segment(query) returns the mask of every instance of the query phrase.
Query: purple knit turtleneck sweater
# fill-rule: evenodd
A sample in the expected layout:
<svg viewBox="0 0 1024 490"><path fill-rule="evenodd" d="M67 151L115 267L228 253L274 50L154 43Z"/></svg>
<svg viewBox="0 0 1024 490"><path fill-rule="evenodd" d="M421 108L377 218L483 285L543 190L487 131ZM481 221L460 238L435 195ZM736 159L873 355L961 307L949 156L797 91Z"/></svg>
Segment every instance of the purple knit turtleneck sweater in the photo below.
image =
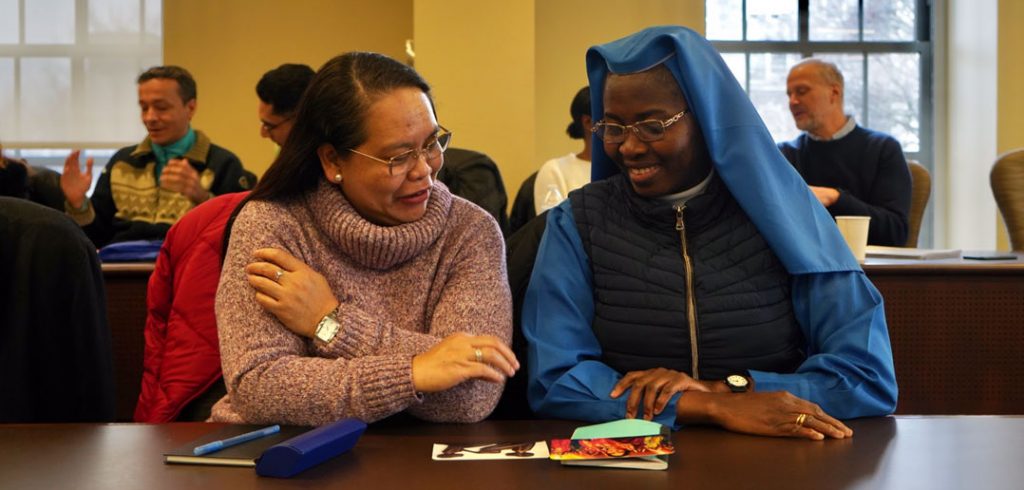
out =
<svg viewBox="0 0 1024 490"><path fill-rule="evenodd" d="M323 181L318 188L293 203L249 202L239 214L233 228L216 299L216 309L223 372L228 394L212 408L212 421L320 425L348 416L372 422L404 410L424 420L469 422L481 420L492 412L503 386L473 379L446 391L417 397L412 382L412 357L427 350L451 333L489 334L511 341L511 301L507 283L503 239L495 222L487 213L465 200L452 196L443 184L434 183L425 216L416 222L389 227L376 226L359 216L337 187ZM294 334L254 301L255 290L246 282L244 270L256 248L283 248L326 277L341 304L336 311L342 327L333 341L325 346Z"/></svg>

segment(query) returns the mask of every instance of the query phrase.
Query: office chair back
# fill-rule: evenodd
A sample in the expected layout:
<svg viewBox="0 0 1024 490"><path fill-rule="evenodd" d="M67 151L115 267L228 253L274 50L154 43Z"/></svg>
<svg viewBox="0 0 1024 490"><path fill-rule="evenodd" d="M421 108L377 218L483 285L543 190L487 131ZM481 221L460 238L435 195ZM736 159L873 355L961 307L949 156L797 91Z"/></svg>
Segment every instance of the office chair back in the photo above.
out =
<svg viewBox="0 0 1024 490"><path fill-rule="evenodd" d="M919 234L925 210L930 197L931 187L931 177L929 172L926 167L914 160L909 160L908 165L912 182L912 190L911 203L908 218L908 233L905 247L916 247L918 242Z"/></svg>
<svg viewBox="0 0 1024 490"><path fill-rule="evenodd" d="M1008 229L1011 248L1015 251L1024 251L1024 149L1019 149L1001 155L997 160L990 173L990 182L996 202Z"/></svg>

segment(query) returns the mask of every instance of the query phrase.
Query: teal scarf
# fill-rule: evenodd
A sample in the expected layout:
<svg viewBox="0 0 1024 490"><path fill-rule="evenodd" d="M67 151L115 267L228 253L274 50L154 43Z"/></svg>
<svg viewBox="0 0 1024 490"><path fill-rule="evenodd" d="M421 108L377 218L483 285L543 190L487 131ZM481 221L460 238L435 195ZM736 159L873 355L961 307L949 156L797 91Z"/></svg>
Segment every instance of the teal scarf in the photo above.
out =
<svg viewBox="0 0 1024 490"><path fill-rule="evenodd" d="M185 136L177 141L165 146L150 142L157 162L155 170L155 176L159 178L168 161L173 158L179 158L186 154L192 147L195 143L196 139L195 131L190 127Z"/></svg>

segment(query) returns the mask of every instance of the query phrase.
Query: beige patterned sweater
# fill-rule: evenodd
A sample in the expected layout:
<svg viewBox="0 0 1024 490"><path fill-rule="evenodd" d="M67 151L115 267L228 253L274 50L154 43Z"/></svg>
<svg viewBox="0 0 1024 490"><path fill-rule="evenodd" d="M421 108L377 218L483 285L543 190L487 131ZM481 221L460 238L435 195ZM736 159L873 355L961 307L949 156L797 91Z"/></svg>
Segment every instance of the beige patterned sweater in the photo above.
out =
<svg viewBox="0 0 1024 490"><path fill-rule="evenodd" d="M416 222L384 228L361 219L337 187L323 181L316 190L290 204L250 201L240 213L233 228L216 299L216 310L224 379L229 393L213 407L211 421L321 425L346 417L356 417L369 423L402 411L428 421L471 422L485 418L495 407L503 386L478 380L471 380L446 391L418 396L411 381L412 356L429 349L450 333L493 334L509 343L511 336L511 302L506 277L503 240L496 223L485 211L450 193L444 185L435 182L425 216ZM278 247L289 252L325 276L341 304L336 312L342 326L335 339L325 346L294 334L256 302L243 270L257 248Z"/></svg>

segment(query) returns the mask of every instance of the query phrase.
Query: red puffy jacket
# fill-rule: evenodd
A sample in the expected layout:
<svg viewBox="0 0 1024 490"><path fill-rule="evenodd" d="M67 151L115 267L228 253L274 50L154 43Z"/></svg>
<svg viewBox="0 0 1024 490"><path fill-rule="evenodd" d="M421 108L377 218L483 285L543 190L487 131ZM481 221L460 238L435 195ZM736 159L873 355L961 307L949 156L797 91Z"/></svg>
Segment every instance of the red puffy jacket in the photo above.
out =
<svg viewBox="0 0 1024 490"><path fill-rule="evenodd" d="M161 249L148 284L144 364L141 390L134 416L136 422L160 423L174 421L184 406L204 392L222 376L214 305L222 261L222 241L225 225L231 214L248 193L241 192L218 196L202 204L186 214L169 230Z"/></svg>

